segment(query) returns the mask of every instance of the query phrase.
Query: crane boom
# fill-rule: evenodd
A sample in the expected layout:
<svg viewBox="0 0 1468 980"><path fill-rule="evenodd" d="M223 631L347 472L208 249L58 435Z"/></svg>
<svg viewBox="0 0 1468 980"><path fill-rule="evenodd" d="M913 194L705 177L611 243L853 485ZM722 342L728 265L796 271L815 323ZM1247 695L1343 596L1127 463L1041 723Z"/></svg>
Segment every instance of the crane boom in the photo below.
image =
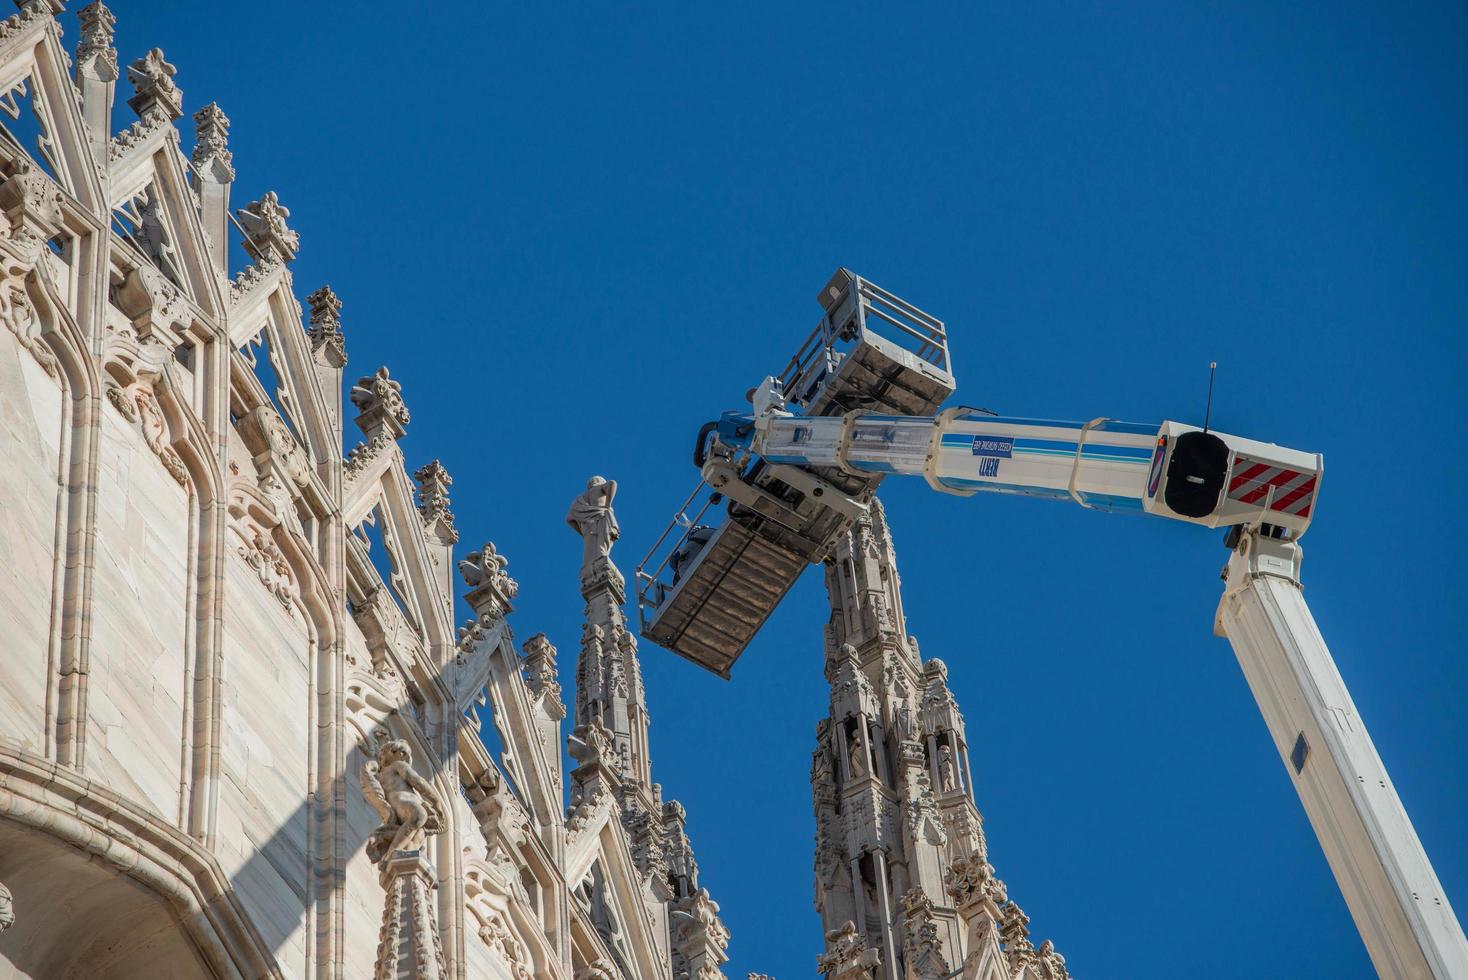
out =
<svg viewBox="0 0 1468 980"><path fill-rule="evenodd" d="M894 474L922 475L935 490L961 494L996 492L1071 500L1094 509L1149 513L1213 527L1262 521L1298 534L1308 528L1323 469L1321 456L1177 423L1139 424L1101 418L1080 422L998 417L956 407L933 417L890 416L853 411L839 417L799 417L772 408L759 415L728 413L719 420L716 441L732 454L745 452L772 464L808 468L834 467L867 477Z"/></svg>
<svg viewBox="0 0 1468 980"><path fill-rule="evenodd" d="M936 490L967 495L986 491L1073 500L1093 509L1153 514L1208 526L1230 526L1232 552L1214 631L1229 639L1377 970L1383 978L1468 978L1468 942L1304 600L1298 577L1302 551L1297 539L1309 526L1323 470L1321 456L1173 422L1138 424L1099 419L1087 423L998 417L955 408L931 418L865 414L810 418L782 412L769 380L755 400L767 406L760 415L729 413L721 418L703 469L709 485L738 499L747 488L736 480L738 457L802 471L831 467L867 474L923 476Z"/></svg>
<svg viewBox="0 0 1468 980"><path fill-rule="evenodd" d="M1215 632L1230 642L1379 976L1386 978L1468 978L1468 941L1305 601L1298 576L1303 553L1298 542L1254 532L1239 533L1225 571L1225 589L1216 614Z"/></svg>
<svg viewBox="0 0 1468 980"><path fill-rule="evenodd" d="M1002 417L969 408L936 409L954 388L942 322L842 269L819 294L827 314L785 371L752 391L753 413L728 413L701 429L694 455L704 480L636 572L642 635L723 677L806 565L824 560L836 540L865 512L879 483L889 475L922 476L935 490L964 495L997 492L1075 501L1087 508L1148 514L1211 527L1228 527L1229 558L1214 631L1229 640L1379 975L1393 980L1468 979L1468 942L1300 591L1301 537L1311 524L1323 474L1321 456L1175 422L1136 424L1101 418L1082 423Z"/></svg>

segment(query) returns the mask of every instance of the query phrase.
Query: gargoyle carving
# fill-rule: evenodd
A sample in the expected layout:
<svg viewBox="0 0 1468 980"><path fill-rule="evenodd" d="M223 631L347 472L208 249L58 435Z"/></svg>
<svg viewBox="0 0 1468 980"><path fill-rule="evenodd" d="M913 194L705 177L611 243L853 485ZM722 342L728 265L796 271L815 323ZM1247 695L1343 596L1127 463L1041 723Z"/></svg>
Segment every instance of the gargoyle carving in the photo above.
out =
<svg viewBox="0 0 1468 980"><path fill-rule="evenodd" d="M367 800L379 814L383 824L372 833L367 845L368 856L376 865L386 856L401 851L416 851L423 846L426 836L440 833L445 829L444 806L436 789L411 767L411 748L405 740L395 739L383 742L376 758L364 763L360 772L361 788Z"/></svg>

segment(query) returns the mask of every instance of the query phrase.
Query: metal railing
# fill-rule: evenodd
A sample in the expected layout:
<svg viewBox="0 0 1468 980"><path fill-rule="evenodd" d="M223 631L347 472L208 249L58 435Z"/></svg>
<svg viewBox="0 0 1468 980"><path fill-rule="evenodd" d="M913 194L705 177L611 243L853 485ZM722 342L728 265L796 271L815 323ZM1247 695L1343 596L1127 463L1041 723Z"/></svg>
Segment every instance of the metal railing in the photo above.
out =
<svg viewBox="0 0 1468 980"><path fill-rule="evenodd" d="M845 356L868 334L901 348L945 373L951 373L944 323L888 291L858 276L854 276L818 323L778 376L788 400L801 405L808 404L823 381L836 372Z"/></svg>
<svg viewBox="0 0 1468 980"><path fill-rule="evenodd" d="M882 330L877 333L909 350L921 359L947 373L949 369L945 326L941 321L893 294L865 280L858 278L854 280L862 300L859 306L863 319L862 325L864 330L868 325L865 314L875 314L878 318L897 330L900 336L909 339L906 343Z"/></svg>
<svg viewBox="0 0 1468 980"><path fill-rule="evenodd" d="M669 569L672 559L688 541L689 536L704 516L720 497L705 481L700 480L663 532L637 567L635 574L640 631L646 631L649 615L658 608L675 587L677 583L661 581L663 573ZM690 516L691 508L705 490L707 494L701 506ZM681 534L675 534L676 528L682 528Z"/></svg>

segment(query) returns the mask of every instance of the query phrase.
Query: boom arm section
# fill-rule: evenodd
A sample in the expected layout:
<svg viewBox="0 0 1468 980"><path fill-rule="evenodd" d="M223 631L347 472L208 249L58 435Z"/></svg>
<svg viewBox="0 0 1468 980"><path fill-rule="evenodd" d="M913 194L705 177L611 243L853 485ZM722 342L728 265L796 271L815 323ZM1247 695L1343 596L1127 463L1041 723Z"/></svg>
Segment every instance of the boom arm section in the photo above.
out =
<svg viewBox="0 0 1468 980"><path fill-rule="evenodd" d="M726 414L718 424L717 441L726 447L755 455L772 464L805 468L834 467L851 474L877 478L889 474L922 475L934 489L952 493L998 492L1071 500L1090 508L1154 514L1212 527L1263 522L1300 535L1309 525L1323 467L1321 456L1177 423L1141 424L1105 419L1077 422L998 417L960 408L946 410L934 418L848 413L844 416L811 418L768 411L758 416Z"/></svg>
<svg viewBox="0 0 1468 980"><path fill-rule="evenodd" d="M1230 537L1235 547L1225 570L1225 590L1217 612L1215 633L1228 638L1377 971L1382 978L1433 978L1439 980L1468 977L1468 941L1305 601L1298 577L1303 554L1297 542L1251 530Z"/></svg>

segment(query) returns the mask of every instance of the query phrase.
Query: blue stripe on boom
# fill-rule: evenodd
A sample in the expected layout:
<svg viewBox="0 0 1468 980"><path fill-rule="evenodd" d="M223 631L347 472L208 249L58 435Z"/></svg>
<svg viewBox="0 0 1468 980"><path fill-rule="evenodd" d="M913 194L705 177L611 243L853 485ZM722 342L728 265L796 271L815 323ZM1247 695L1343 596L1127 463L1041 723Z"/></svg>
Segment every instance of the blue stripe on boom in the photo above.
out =
<svg viewBox="0 0 1468 980"><path fill-rule="evenodd" d="M957 416L959 420L1018 426L1048 427L1078 430L1086 426L1086 422L1003 417L975 414ZM1156 435L1161 428L1161 424L1132 423L1115 420L1107 420L1092 427L1092 431L1107 431L1125 434L1148 435Z"/></svg>
<svg viewBox="0 0 1468 980"><path fill-rule="evenodd" d="M1153 452L1152 447L1129 447L1087 442L1082 453L1084 458L1095 458L1118 457L1128 461L1150 462ZM1078 443L1053 440L1031 439L1016 439L1014 448L1018 451L1027 451L1045 453L1056 453L1073 456Z"/></svg>
<svg viewBox="0 0 1468 980"><path fill-rule="evenodd" d="M939 482L954 489L972 489L1069 501L1071 495L1065 490L950 477L942 477ZM1139 498L1126 496L1096 493L1080 493L1082 499L1093 507L1106 510L1143 512L1143 504Z"/></svg>

